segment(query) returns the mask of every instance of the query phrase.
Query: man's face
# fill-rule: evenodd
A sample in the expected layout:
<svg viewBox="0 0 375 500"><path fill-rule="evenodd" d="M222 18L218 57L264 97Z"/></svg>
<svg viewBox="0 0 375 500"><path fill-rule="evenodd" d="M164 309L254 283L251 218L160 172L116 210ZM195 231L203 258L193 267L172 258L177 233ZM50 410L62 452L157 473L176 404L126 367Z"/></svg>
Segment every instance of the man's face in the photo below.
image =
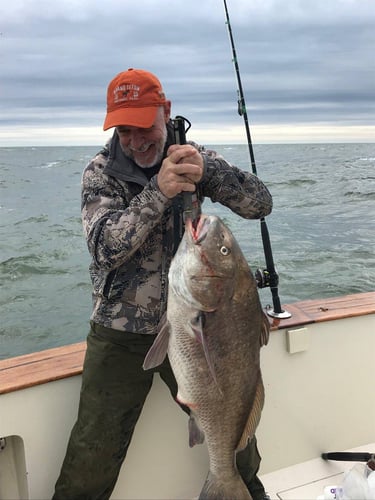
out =
<svg viewBox="0 0 375 500"><path fill-rule="evenodd" d="M142 168L149 168L154 166L162 160L163 153L167 138L167 130L166 125L170 116L170 102L165 105L159 107L153 125L148 129L129 126L120 126L116 127L119 138L121 147L126 155L135 161L136 164Z"/></svg>

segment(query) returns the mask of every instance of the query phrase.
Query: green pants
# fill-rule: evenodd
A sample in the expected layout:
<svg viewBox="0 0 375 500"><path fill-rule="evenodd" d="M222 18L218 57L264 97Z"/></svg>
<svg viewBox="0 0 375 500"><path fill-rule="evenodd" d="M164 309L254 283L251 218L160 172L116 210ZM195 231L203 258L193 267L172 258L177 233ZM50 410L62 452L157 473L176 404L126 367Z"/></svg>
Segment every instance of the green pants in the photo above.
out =
<svg viewBox="0 0 375 500"><path fill-rule="evenodd" d="M153 373L157 371L170 390L172 397L176 397L177 385L168 360L154 370L144 371L142 367L144 358L155 337L118 331L92 324L87 340L87 350L84 365L78 417L71 434L61 472L56 484L53 500L103 500L109 498L115 486L120 469L126 455L135 427L153 380ZM259 468L260 459L254 438L246 449L237 454L238 468L254 499L263 498L264 490L256 475Z"/></svg>

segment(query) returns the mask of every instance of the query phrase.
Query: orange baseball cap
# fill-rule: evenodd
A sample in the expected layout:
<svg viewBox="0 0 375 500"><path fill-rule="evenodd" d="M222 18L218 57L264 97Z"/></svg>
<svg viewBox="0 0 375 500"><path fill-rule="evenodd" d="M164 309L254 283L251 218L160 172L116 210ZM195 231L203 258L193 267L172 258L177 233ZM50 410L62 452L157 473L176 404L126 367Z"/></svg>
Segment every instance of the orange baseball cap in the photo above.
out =
<svg viewBox="0 0 375 500"><path fill-rule="evenodd" d="M160 82L156 76L151 73L144 70L129 68L128 70L120 73L109 83L107 94L107 112L103 127L104 130L118 126L131 126L143 128L147 128L151 127L155 119L158 107L166 103L167 101Z"/></svg>

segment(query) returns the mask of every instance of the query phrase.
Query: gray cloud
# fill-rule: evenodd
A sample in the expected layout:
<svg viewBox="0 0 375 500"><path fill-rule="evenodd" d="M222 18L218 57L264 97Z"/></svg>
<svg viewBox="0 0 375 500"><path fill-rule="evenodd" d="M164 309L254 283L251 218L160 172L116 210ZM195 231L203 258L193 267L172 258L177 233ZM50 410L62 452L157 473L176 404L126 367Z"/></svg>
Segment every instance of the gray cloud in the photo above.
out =
<svg viewBox="0 0 375 500"><path fill-rule="evenodd" d="M135 3L107 0L106 4L96 1L71 1L16 0L4 6L0 23L1 101L0 130L13 126L71 126L76 127L101 126L105 110L105 95L108 82L118 72L129 67L141 67L155 72L161 79L176 113L184 114L196 123L229 124L238 123L236 83L223 6L220 0L192 1L187 5L184 1L148 0ZM319 0L310 4L296 0L265 0L261 3L244 0L227 0L249 115L255 124L322 123L374 125L375 105L375 73L373 59L375 11L372 0L361 0L360 5L353 0Z"/></svg>

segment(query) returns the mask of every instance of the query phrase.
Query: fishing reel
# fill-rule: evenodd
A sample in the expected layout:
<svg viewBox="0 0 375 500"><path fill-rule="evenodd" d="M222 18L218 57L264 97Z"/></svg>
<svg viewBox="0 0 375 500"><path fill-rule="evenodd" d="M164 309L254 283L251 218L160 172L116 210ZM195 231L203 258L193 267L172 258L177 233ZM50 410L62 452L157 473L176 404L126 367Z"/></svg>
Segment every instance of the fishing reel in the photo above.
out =
<svg viewBox="0 0 375 500"><path fill-rule="evenodd" d="M266 311L267 315L277 319L286 319L291 317L291 313L286 310L282 309L277 289L278 289L279 277L276 271L271 272L267 269L257 269L254 274L254 277L257 283L258 288L263 288L270 287L271 290L274 308L273 309L269 306L266 307Z"/></svg>
<svg viewBox="0 0 375 500"><path fill-rule="evenodd" d="M276 272L272 273L267 270L268 269L263 269L263 270L258 268L255 272L254 276L257 283L258 288L275 287L277 287L279 282L279 278L277 273Z"/></svg>

